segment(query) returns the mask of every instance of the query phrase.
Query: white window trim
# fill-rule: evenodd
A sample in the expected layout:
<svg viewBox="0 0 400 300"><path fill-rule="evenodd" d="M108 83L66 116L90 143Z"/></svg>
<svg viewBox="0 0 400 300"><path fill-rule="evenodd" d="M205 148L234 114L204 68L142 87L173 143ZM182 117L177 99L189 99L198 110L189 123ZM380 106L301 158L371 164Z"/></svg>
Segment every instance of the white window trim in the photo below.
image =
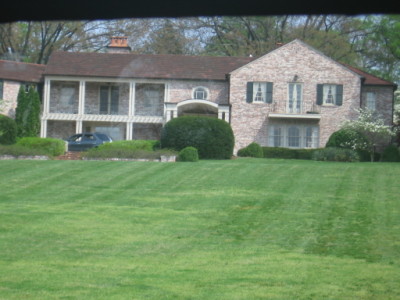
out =
<svg viewBox="0 0 400 300"><path fill-rule="evenodd" d="M268 147L281 147L295 149L307 149L318 148L319 144L319 126L306 125L286 124L279 125L281 124L275 124L269 125L268 136ZM299 129L299 147L289 146L289 127L295 127ZM277 128L281 128L281 146L274 146L275 139L274 130ZM307 140L309 137L307 137L307 128L311 128L311 142L311 146L307 146Z"/></svg>
<svg viewBox="0 0 400 300"><path fill-rule="evenodd" d="M264 103L266 102L267 92L267 82L253 82L253 90L252 99L253 103ZM261 88L261 100L258 100L257 97L257 93L259 88Z"/></svg>
<svg viewBox="0 0 400 300"><path fill-rule="evenodd" d="M335 106L337 103L337 95L336 90L337 84L323 84L323 92L322 105L329 106ZM329 87L333 88L333 102L331 103L327 102L326 88L327 90Z"/></svg>
<svg viewBox="0 0 400 300"><path fill-rule="evenodd" d="M192 89L192 99L199 100L209 100L210 94L210 93L209 89L203 86L196 86L196 87ZM195 98L196 93L198 89L204 89L205 93L206 93L206 97L204 98Z"/></svg>
<svg viewBox="0 0 400 300"><path fill-rule="evenodd" d="M289 113L301 113L303 109L303 85L302 83L294 82L289 82L287 85L287 102L286 106L288 114ZM301 86L300 104L299 111L297 111L297 104L295 110L295 105L294 104L292 109L290 109L290 85L292 85L292 83L295 87L297 85ZM298 102L293 102L293 104L297 103Z"/></svg>

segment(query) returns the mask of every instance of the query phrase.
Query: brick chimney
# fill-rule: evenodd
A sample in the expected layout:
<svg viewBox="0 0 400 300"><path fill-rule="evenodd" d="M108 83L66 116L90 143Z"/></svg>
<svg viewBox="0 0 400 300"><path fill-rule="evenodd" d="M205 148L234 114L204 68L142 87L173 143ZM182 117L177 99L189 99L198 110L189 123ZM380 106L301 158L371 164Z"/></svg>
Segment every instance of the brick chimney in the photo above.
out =
<svg viewBox="0 0 400 300"><path fill-rule="evenodd" d="M111 40L110 44L107 47L107 52L110 53L128 53L131 51L131 47L129 47L128 42L128 38L126 37L112 37Z"/></svg>

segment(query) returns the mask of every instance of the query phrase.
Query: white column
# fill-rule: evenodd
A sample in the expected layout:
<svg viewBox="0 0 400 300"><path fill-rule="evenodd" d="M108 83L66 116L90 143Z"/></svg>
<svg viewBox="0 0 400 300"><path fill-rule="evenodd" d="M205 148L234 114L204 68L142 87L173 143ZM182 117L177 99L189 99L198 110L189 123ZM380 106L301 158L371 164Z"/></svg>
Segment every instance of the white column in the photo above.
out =
<svg viewBox="0 0 400 300"><path fill-rule="evenodd" d="M40 137L43 138L47 137L47 121L46 119L42 119L41 122L41 128Z"/></svg>
<svg viewBox="0 0 400 300"><path fill-rule="evenodd" d="M229 106L225 106L219 105L218 108L218 118L223 120L229 123L230 118L229 113L230 111Z"/></svg>
<svg viewBox="0 0 400 300"><path fill-rule="evenodd" d="M50 109L50 94L51 82L49 79L45 79L44 90L44 96L43 111L43 115L45 115L49 113Z"/></svg>
<svg viewBox="0 0 400 300"><path fill-rule="evenodd" d="M130 82L129 95L129 101L128 112L128 116L134 116L135 114L135 86L136 86L135 82Z"/></svg>
<svg viewBox="0 0 400 300"><path fill-rule="evenodd" d="M81 80L79 83L79 96L78 113L79 115L83 115L84 114L85 102L85 90L86 82Z"/></svg>
<svg viewBox="0 0 400 300"><path fill-rule="evenodd" d="M81 123L84 123L80 120L77 120L76 123L76 133L82 133L82 126L83 124Z"/></svg>
<svg viewBox="0 0 400 300"><path fill-rule="evenodd" d="M133 138L133 124L132 122L128 122L127 124L126 122L126 140L132 140Z"/></svg>

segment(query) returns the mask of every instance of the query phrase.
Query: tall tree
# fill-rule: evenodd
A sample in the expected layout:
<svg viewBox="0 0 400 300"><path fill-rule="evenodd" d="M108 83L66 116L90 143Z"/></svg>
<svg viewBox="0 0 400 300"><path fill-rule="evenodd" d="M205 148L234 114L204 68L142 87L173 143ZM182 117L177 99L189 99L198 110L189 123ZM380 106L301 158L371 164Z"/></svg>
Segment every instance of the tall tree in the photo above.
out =
<svg viewBox="0 0 400 300"><path fill-rule="evenodd" d="M17 124L17 137L35 137L39 135L40 129L40 101L39 94L33 86L30 86L28 92L26 92L25 86L21 86L18 94L16 111L15 120Z"/></svg>
<svg viewBox="0 0 400 300"><path fill-rule="evenodd" d="M143 48L144 52L148 53L157 54L186 54L187 52L185 48L187 43L186 42L186 38L182 30L170 19L166 19L159 24L158 28L149 34L148 39L145 43Z"/></svg>
<svg viewBox="0 0 400 300"><path fill-rule="evenodd" d="M364 35L356 41L356 50L360 55L362 67L370 72L386 79L400 83L400 16L396 15L382 15L378 16L370 16L364 19Z"/></svg>

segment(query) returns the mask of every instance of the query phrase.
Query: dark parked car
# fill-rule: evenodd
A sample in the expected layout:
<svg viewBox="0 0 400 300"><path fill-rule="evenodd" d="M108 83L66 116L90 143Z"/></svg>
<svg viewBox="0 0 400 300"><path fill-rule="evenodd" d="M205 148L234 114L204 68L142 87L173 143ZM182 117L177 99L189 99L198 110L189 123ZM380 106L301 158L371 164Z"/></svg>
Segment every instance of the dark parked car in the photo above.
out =
<svg viewBox="0 0 400 300"><path fill-rule="evenodd" d="M104 143L111 142L112 142L112 138L107 135L103 133L83 133L79 134L76 134L72 136L67 139L68 145L68 151L85 151L91 148L97 147L98 146Z"/></svg>

